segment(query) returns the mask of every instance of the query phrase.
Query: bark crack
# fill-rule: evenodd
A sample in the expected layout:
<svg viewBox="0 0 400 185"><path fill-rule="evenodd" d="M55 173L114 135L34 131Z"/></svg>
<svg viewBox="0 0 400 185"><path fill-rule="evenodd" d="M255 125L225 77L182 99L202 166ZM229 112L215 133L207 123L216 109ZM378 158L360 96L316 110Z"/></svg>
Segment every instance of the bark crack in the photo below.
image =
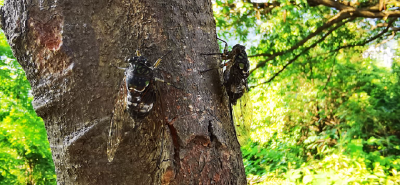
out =
<svg viewBox="0 0 400 185"><path fill-rule="evenodd" d="M213 134L212 122L210 119L208 126L208 130L211 143L212 142L213 142L215 138L216 140L216 137L214 133Z"/></svg>
<svg viewBox="0 0 400 185"><path fill-rule="evenodd" d="M179 171L180 167L180 160L179 153L180 151L179 136L177 132L177 130L174 126L173 123L175 119L172 121L167 123L168 128L169 128L173 143L174 147L174 162L176 165L175 170L176 168L177 172Z"/></svg>

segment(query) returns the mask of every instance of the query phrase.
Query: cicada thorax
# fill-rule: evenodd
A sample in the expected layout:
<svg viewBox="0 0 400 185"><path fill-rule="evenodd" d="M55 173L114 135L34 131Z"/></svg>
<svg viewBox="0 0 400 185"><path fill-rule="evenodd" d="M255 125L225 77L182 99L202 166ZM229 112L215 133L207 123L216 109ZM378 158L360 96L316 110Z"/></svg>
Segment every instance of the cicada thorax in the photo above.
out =
<svg viewBox="0 0 400 185"><path fill-rule="evenodd" d="M128 60L130 66L125 70L127 93L126 101L127 103L127 110L133 119L142 119L146 117L151 111L156 100L156 94L154 86L154 69L153 65L149 63L145 57L141 56L137 57L134 57Z"/></svg>
<svg viewBox="0 0 400 185"><path fill-rule="evenodd" d="M230 61L226 63L226 69L224 72L224 85L228 94L230 102L235 105L238 99L241 98L248 88L248 80L250 64L245 50L245 46L244 46L238 44L233 47L231 51L227 53L227 57L230 57Z"/></svg>

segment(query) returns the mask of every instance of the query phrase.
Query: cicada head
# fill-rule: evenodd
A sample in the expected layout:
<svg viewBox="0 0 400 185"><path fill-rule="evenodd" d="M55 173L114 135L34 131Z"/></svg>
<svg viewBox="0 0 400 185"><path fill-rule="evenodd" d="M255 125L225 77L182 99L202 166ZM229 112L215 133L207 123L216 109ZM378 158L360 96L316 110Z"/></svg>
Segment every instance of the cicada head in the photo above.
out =
<svg viewBox="0 0 400 185"><path fill-rule="evenodd" d="M243 74L244 75L246 75L246 79L247 78L249 71L250 66L246 51L244 50L246 50L245 46L237 44L233 47L231 53L232 51L235 55L234 56L234 63L232 67L238 68Z"/></svg>
<svg viewBox="0 0 400 185"><path fill-rule="evenodd" d="M134 57L128 60L129 64L129 65L125 72L126 78L126 84L127 88L130 93L140 92L140 93L144 91L150 84L153 78L153 69L152 65L148 62L146 58L142 56L138 57Z"/></svg>

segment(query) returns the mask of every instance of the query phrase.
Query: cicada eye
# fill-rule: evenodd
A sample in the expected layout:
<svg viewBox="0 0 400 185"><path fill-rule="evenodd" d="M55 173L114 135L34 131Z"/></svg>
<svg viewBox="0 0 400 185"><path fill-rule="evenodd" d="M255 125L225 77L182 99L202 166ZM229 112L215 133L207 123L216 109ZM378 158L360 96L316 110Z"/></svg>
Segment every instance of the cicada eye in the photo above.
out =
<svg viewBox="0 0 400 185"><path fill-rule="evenodd" d="M243 63L239 63L239 67L240 69L244 69L245 65Z"/></svg>
<svg viewBox="0 0 400 185"><path fill-rule="evenodd" d="M145 68L144 70L142 66L138 66L137 71L138 74L144 74L145 72Z"/></svg>

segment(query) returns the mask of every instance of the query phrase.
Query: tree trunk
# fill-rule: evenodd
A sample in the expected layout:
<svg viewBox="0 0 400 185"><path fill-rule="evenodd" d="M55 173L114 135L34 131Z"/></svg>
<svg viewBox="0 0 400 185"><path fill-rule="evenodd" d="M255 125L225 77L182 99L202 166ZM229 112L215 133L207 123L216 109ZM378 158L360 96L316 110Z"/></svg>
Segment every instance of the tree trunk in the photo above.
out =
<svg viewBox="0 0 400 185"><path fill-rule="evenodd" d="M245 176L240 147L231 121L226 93L222 90L221 71L215 70L201 75L199 71L218 66L220 58L200 54L218 52L211 0L176 0L163 2L156 0L139 1L85 0L31 0L6 1L1 13L3 29L17 59L24 69L31 84L34 98L33 105L38 115L44 119L56 169L58 184L246 184ZM108 162L106 154L110 123L120 84L124 76L123 72L111 65L126 67L125 57L134 57L137 48L151 63L170 51L163 59L156 72L156 76L171 84L157 82L157 101L150 115L140 122L126 121L124 127L124 136L117 149L113 162Z"/></svg>

